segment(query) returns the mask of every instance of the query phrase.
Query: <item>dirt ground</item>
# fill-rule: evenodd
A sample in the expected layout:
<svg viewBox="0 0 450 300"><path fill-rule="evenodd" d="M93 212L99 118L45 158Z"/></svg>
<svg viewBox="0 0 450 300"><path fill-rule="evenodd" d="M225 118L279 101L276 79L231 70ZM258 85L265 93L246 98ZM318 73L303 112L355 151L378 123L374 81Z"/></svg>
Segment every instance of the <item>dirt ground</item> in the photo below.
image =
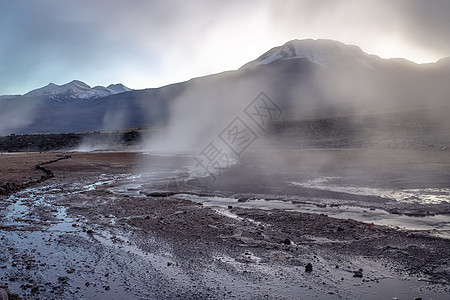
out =
<svg viewBox="0 0 450 300"><path fill-rule="evenodd" d="M43 182L35 182L21 191L0 196L0 291L8 291L10 298L35 299L316 299L419 299L448 299L450 292L450 243L448 239L434 237L427 232L402 230L345 219L335 219L323 214L312 214L281 210L244 209L231 205L227 207L208 207L184 199L176 193L150 196L132 184L133 173L144 165L145 157L142 153L113 152L109 153L70 153L70 158L45 165L55 176ZM57 153L0 154L0 183L10 182L18 184L39 180L44 172L35 168L37 164L58 159ZM228 180L225 176L212 187L220 191ZM118 184L126 179L131 183L125 186Z"/></svg>
<svg viewBox="0 0 450 300"><path fill-rule="evenodd" d="M39 178L43 173L35 168L37 164L55 159L55 153L13 153L15 154L7 153L0 153L0 183L10 182L18 184L27 182L30 180L35 180Z"/></svg>

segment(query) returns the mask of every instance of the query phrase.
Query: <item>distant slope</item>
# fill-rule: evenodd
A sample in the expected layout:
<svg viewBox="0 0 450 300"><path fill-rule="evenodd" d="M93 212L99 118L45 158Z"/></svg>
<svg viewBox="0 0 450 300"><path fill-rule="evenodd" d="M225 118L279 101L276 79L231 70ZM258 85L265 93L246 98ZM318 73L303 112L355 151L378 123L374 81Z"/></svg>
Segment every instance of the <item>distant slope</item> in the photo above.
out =
<svg viewBox="0 0 450 300"><path fill-rule="evenodd" d="M19 134L46 133L61 133L86 132L134 127L144 125L150 125L160 123L167 119L167 106L171 97L175 97L180 89L175 86L166 96L162 95L160 89L153 89L125 92L87 101L55 102L51 97L43 96L34 96L20 97L10 101L10 105L16 107L32 107L31 111L24 112L23 115L28 115L30 122L24 126L15 129L12 133Z"/></svg>

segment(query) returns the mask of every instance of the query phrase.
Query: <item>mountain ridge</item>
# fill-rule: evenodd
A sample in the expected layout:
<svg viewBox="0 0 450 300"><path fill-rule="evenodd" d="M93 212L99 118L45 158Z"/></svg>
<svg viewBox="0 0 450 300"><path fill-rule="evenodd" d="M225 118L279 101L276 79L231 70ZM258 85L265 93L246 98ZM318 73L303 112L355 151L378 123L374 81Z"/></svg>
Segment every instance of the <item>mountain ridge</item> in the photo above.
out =
<svg viewBox="0 0 450 300"><path fill-rule="evenodd" d="M48 94L0 99L0 134L85 132L147 126L162 126L173 120L180 122L192 119L196 123L200 109L207 108L208 112L202 118L211 118L210 123L205 123L201 130L220 130L210 124L222 118L240 113L232 110L250 101L262 91L271 97L284 110L286 118L297 119L336 114L351 114L381 111L401 110L412 107L448 105L450 66L447 59L431 64L417 64L401 59L385 59L365 53L358 47L328 40L295 40L271 49L261 56L238 69L199 77L157 88L129 90L121 84L90 88L85 82L76 81L60 86L53 84L47 86ZM89 101L71 98L70 89L100 94L106 89L116 91L106 96L97 96ZM53 89L66 89L64 96L51 95ZM177 108L175 103L184 102L181 108Z"/></svg>
<svg viewBox="0 0 450 300"><path fill-rule="evenodd" d="M403 58L382 58L374 54L367 53L358 46L345 44L339 41L327 39L301 39L303 40L293 39L280 46L275 46L255 59L243 65L240 69L244 69L253 67L259 65L269 64L275 61L304 58L323 67L329 67L341 64L345 64L349 60L365 65L368 67L374 67L373 63L392 62L397 62L415 65L422 65ZM445 57L433 63L426 63L432 65L446 62L450 57Z"/></svg>
<svg viewBox="0 0 450 300"><path fill-rule="evenodd" d="M55 100L66 100L70 99L75 100L87 100L100 98L119 93L130 91L132 90L122 84L112 84L107 87L99 86L91 87L87 84L79 80L73 80L65 84L59 85L52 83L50 83L46 86L39 88L33 90L23 95L25 97L48 96Z"/></svg>

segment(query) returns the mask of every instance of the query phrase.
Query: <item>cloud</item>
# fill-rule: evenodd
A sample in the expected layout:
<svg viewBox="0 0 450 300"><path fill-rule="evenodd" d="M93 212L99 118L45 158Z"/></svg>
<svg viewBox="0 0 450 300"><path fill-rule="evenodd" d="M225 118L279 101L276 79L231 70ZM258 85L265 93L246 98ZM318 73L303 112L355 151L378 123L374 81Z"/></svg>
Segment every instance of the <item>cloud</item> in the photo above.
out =
<svg viewBox="0 0 450 300"><path fill-rule="evenodd" d="M376 54L386 58L393 57L404 57L419 62L425 62L434 61L445 56L450 56L450 40L448 36L450 5L449 1L425 1L417 0L413 1L405 0L381 1L373 0L359 1L355 0L333 1L308 1L304 0L296 1L287 0L281 3L271 3L271 21L277 29L277 34L289 33L289 35L296 35L300 38L309 37L326 38L338 40L348 44L354 44L359 46L368 53Z"/></svg>
<svg viewBox="0 0 450 300"><path fill-rule="evenodd" d="M438 52L445 53L446 56L450 56L450 38L448 30L450 27L450 2L445 0L436 0L432 1L418 0L402 1L404 12L403 20L405 29L412 40L415 40L425 45L431 49L436 49Z"/></svg>

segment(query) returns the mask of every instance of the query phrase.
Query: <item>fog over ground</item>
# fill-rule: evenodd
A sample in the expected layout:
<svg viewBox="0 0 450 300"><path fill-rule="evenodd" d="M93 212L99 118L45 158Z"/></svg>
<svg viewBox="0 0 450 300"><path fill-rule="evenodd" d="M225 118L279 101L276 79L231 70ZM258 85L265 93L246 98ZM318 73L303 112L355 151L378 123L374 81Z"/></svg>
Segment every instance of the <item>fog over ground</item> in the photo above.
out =
<svg viewBox="0 0 450 300"><path fill-rule="evenodd" d="M360 46L364 51L386 57L404 57L420 62L435 61L450 54L450 40L447 36L449 4L445 1L398 1L251 1L241 2L197 1L187 4L181 1L139 1L131 5L123 1L109 2L67 1L63 3L48 0L37 3L0 1L1 33L5 38L0 51L1 78L0 93L21 93L50 81L58 83L80 78L92 85L121 82L132 88L152 87L217 72L238 68L270 49L295 38L328 38ZM176 88L169 87L150 92L134 93L132 98L112 97L103 108L96 104L89 114L80 113L79 132L90 120L99 119L102 123L93 130L107 130L136 126L129 120L167 118L163 130L151 136L144 146L152 151L199 151L220 135L235 118L246 118L245 108L263 91L283 110L283 120L287 122L322 117L346 116L350 133L344 139L383 140L390 131L396 140L415 139L410 134L418 128L420 137L437 135L435 139L445 141L446 120L444 107L448 107L448 88L449 64L444 60L432 65L418 65L401 60L387 61L362 55L327 69L300 60L242 69L194 79ZM8 134L41 118L44 111L36 100L32 104L1 99L4 106L1 112L0 133ZM392 117L372 117L370 126L359 115L407 110L416 110L398 124L391 124ZM297 137L303 134L290 122L284 137L297 130ZM258 133L258 142L262 142L266 132ZM49 111L50 117L43 120L51 125L53 116ZM303 136L303 141L313 140L314 136Z"/></svg>
<svg viewBox="0 0 450 300"><path fill-rule="evenodd" d="M263 91L283 110L283 118L276 121L288 122L324 118L345 118L347 128L367 142L378 133L391 133L396 140L415 139L411 134L415 133L422 138L427 135L431 138L436 133L436 139L447 137L444 130L448 127L449 89L445 82L450 74L450 68L444 63L425 65L418 65L401 60L387 60L368 55L358 49L359 54L354 57L343 57L335 63L331 62L325 66L302 59L279 60L267 65L247 65L236 72L229 72L190 81L185 90L170 103L168 126L158 137L154 136L147 145L151 149L191 150L200 148L219 135L235 117L245 116L245 108ZM310 136L309 140L314 140L318 136ZM356 136L345 136L350 139ZM296 133L301 136L301 130Z"/></svg>

